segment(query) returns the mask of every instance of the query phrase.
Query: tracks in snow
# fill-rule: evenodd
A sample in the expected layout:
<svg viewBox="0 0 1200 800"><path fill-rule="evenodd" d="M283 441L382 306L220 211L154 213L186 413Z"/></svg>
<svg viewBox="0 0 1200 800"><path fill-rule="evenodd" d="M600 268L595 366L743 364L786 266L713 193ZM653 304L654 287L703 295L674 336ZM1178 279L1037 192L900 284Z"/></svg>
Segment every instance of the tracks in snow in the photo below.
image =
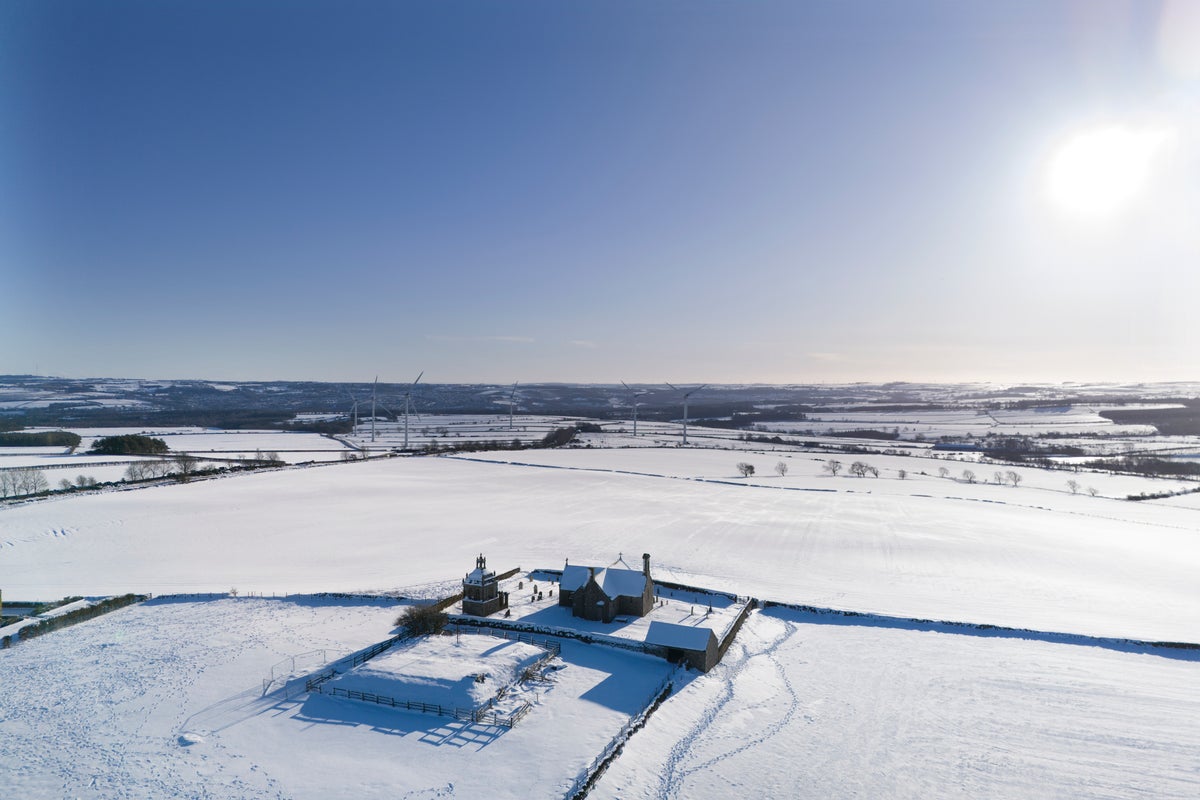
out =
<svg viewBox="0 0 1200 800"><path fill-rule="evenodd" d="M685 782L698 773L761 744L776 735L788 725L799 710L800 702L784 666L776 656L780 648L799 628L793 622L782 622L783 630L759 649L753 650L740 643L736 645L740 651L735 660L725 659L727 675L717 698L706 706L700 717L672 748L665 763L656 796L660 800L668 800L683 796ZM774 723L756 730L751 738L740 737L736 732L711 736L712 728L734 703L740 680L748 678L747 667L764 660L774 672L772 682L775 689L766 700L748 706L746 710L751 711L763 705L782 707L783 713ZM701 746L724 743L728 739L732 745L711 756L705 757L698 754Z"/></svg>

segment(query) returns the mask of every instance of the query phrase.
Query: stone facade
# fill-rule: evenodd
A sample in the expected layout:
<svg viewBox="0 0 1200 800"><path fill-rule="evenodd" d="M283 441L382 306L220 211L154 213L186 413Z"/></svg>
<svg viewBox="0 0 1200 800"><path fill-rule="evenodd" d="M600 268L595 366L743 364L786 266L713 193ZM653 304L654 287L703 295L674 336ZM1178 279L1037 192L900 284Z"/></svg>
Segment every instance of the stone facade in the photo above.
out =
<svg viewBox="0 0 1200 800"><path fill-rule="evenodd" d="M463 581L463 594L462 607L463 613L478 616L488 616L508 607L509 601L508 593L499 591L499 584L494 571L487 570L485 556L479 554L476 569L466 575Z"/></svg>
<svg viewBox="0 0 1200 800"><path fill-rule="evenodd" d="M646 616L654 606L654 591L649 566L650 556L644 553L642 571L610 567L606 568L566 566L560 584L559 605L571 607L573 616L591 621L610 622L618 616Z"/></svg>

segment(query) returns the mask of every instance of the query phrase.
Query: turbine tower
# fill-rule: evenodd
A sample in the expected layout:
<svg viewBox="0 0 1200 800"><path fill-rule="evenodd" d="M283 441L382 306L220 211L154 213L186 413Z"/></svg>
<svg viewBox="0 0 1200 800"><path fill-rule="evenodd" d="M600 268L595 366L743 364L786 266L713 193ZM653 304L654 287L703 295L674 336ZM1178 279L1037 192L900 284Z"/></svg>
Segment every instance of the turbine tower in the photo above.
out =
<svg viewBox="0 0 1200 800"><path fill-rule="evenodd" d="M687 444L688 403L691 395L707 386L707 384L701 385L686 391L667 382L666 385L675 390L683 393L684 408L683 429L682 442L685 447Z"/></svg>
<svg viewBox="0 0 1200 800"><path fill-rule="evenodd" d="M358 409L359 401L350 393L350 398L352 401L352 406L350 411L350 415L352 420L352 436L357 437L358 413Z"/></svg>
<svg viewBox="0 0 1200 800"><path fill-rule="evenodd" d="M638 408L640 404L637 402L637 398L650 393L647 391L635 391L622 380L621 383L626 389L629 395L631 404L633 411L633 436L637 437Z"/></svg>
<svg viewBox="0 0 1200 800"><path fill-rule="evenodd" d="M371 407L372 411L371 418L371 442L374 443L376 439L376 429L375 425L376 409L376 396L377 392L378 376L376 376L374 382L372 392ZM685 444L686 442L686 435L685 437Z"/></svg>
<svg viewBox="0 0 1200 800"><path fill-rule="evenodd" d="M412 383L404 395L404 434L403 449L407 452L409 445L409 416L412 404L411 400L413 391L423 375L423 370Z"/></svg>

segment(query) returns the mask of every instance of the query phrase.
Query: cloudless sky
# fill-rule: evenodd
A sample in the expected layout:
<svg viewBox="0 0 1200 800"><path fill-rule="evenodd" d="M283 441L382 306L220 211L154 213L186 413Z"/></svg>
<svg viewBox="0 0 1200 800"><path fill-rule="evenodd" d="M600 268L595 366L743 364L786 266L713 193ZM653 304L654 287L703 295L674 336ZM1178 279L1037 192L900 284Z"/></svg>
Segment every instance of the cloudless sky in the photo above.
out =
<svg viewBox="0 0 1200 800"><path fill-rule="evenodd" d="M1186 53L1200 50L1197 15L1173 3L1086 1L491 2L189 0L8 0L0 6L0 373L227 379L409 380L424 369L427 381L687 381L796 383L859 380L1195 380L1200 323L1200 75ZM1110 124L1172 132L1135 202L1104 220L1073 218L1047 199L1046 172L1056 150L1075 133Z"/></svg>

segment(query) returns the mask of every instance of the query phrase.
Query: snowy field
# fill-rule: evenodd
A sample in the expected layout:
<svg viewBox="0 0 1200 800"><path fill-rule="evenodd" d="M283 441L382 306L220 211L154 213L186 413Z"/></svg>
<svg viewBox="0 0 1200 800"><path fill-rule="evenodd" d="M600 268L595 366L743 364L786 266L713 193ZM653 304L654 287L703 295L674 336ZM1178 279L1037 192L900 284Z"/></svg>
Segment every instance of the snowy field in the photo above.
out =
<svg viewBox="0 0 1200 800"><path fill-rule="evenodd" d="M337 460L353 449L338 440L317 433L263 430L230 430L186 426L180 427L70 428L31 428L28 432L64 430L81 436L81 444L72 452L67 448L0 448L0 466L18 466L11 458L20 458L23 453L43 457L58 456L38 464L35 460L31 465L40 466L65 462L89 463L98 457L86 454L98 439L111 436L135 434L161 439L173 453L187 453L201 457L209 455L215 458L235 459L239 457L253 458L257 451L278 453L283 461L290 463Z"/></svg>
<svg viewBox="0 0 1200 800"><path fill-rule="evenodd" d="M1022 487L969 485L927 475L922 481L789 474L790 488L740 485L729 469L744 454L652 450L620 452L634 474L507 464L461 458L405 458L279 471L142 490L64 497L0 508L0 584L10 596L34 600L131 592L227 591L284 592L391 590L423 585L453 585L483 551L496 569L561 567L564 557L575 563L610 564L619 554L651 553L656 577L776 600L900 615L1143 639L1200 641L1200 517L1192 508L1039 490L1031 473ZM610 465L616 453L583 450L548 454L573 465ZM721 481L682 479L657 475L716 474Z"/></svg>
<svg viewBox="0 0 1200 800"><path fill-rule="evenodd" d="M1137 647L1087 636L1200 643L1200 494L1136 504L1113 497L1176 488L1182 482L1025 468L1020 487L965 481L963 468L988 481L992 469L963 458L836 455L847 466L858 457L880 468L880 478L828 475L817 454L749 449L629 447L486 453L343 463L127 491L61 497L0 507L0 589L22 600L144 592L241 592L239 599L156 599L0 651L0 798L362 798L561 797L671 672L661 659L566 640L553 684L519 689L535 708L511 731L314 694L263 682L273 675L302 675L393 635L400 606L391 600L259 599L246 593L400 590L413 597L447 595L482 551L496 570L633 561L649 551L655 577L793 603L1027 629L1017 634L773 609L752 613L723 663L707 675L676 673L676 691L631 740L591 793L596 798L876 797L1189 798L1200 795L1200 657L1196 650ZM555 603L514 592L515 617L550 625L571 624ZM682 624L699 623L703 611L682 595L654 612ZM435 678L472 671L443 651L430 666ZM1071 477L1099 489L1096 498L1064 486ZM723 627L735 606L716 603L716 627ZM754 463L754 477L739 477L736 462Z"/></svg>
<svg viewBox="0 0 1200 800"><path fill-rule="evenodd" d="M763 450L761 445L745 443L747 447L733 451L723 448L698 448L682 453L675 449L644 447L637 449L567 449L473 453L454 457L518 465L613 472L705 481L725 482L777 489L812 489L910 495L918 493L1028 505L1038 505L1045 496L1039 493L1070 494L1069 480L1078 482L1076 493L1087 494L1092 487L1099 497L1124 498L1130 495L1183 491L1200 487L1196 481L1111 474L1088 470L1049 470L1032 467L980 463L979 453L923 453L919 456L901 455L818 453L789 448L785 450ZM847 473L856 460L880 469L880 477L857 477ZM1019 491L1013 493L1005 475L1009 470L1020 473ZM830 459L840 461L843 470L834 478L824 467ZM741 477L736 464L745 462L756 468L752 477ZM787 475L779 475L775 467L782 462ZM973 483L963 476L967 470L973 473Z"/></svg>
<svg viewBox="0 0 1200 800"><path fill-rule="evenodd" d="M1034 436L1047 433L1076 435L1083 434L1106 436L1143 436L1155 433L1155 427L1147 425L1118 425L1098 413L1108 407L1080 406L1053 406L1016 411L963 409L939 410L917 409L910 411L826 411L809 413L808 419L794 422L766 423L756 426L765 430L795 433L810 431L817 434L839 431L867 429L895 432L905 439L912 439L919 435L929 440L944 436Z"/></svg>
<svg viewBox="0 0 1200 800"><path fill-rule="evenodd" d="M393 603L305 598L282 600L240 598L214 601L162 600L131 607L0 652L0 728L5 736L0 758L0 796L28 800L55 798L286 798L300 800L468 797L523 798L560 797L627 721L638 712L670 672L665 661L566 641L553 681L529 692L535 708L511 730L320 695L262 694L262 679L282 658L323 648L334 659L390 637L397 608ZM464 640L502 641L464 635Z"/></svg>
<svg viewBox="0 0 1200 800"><path fill-rule="evenodd" d="M1198 654L1126 652L1094 646L846 624L774 608L751 617L723 663L673 696L632 740L589 797L599 800L773 798L1065 798L1194 798L1200 795L1200 660Z"/></svg>

